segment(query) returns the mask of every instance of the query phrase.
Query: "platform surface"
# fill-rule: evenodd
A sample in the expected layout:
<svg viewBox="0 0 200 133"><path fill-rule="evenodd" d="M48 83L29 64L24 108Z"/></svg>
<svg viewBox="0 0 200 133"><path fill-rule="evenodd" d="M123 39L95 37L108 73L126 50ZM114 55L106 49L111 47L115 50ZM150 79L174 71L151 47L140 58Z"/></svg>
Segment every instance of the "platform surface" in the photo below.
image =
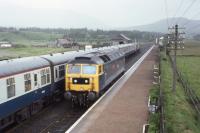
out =
<svg viewBox="0 0 200 133"><path fill-rule="evenodd" d="M82 133L141 133L143 125L147 123L148 115L148 109L147 105L148 101L149 91L152 86L153 78L153 67L156 61L157 57L157 50L155 47L150 53L144 60L139 67L129 78L123 85L118 85L118 91L109 94L110 96L105 98L98 106L91 110L89 114L81 123L78 127L74 128L71 132Z"/></svg>

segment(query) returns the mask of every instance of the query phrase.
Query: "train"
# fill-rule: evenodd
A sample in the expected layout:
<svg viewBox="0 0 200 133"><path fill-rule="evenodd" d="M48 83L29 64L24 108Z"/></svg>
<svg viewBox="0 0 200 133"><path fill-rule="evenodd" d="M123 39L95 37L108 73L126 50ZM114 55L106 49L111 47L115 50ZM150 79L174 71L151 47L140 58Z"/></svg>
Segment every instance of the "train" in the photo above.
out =
<svg viewBox="0 0 200 133"><path fill-rule="evenodd" d="M0 96L0 130L14 123L19 123L29 118L33 115L40 111L43 107L54 101L59 101L64 95L66 91L65 88L67 82L66 79L66 72L69 67L73 60L78 61L82 59L83 55L88 55L92 56L101 52L102 54L104 50L106 54L102 55L98 60L93 57L93 60L99 62L99 66L102 73L102 76L107 79L110 74L108 72L106 77L103 71L108 69L105 62L109 65L110 60L121 58L121 65L124 65L124 61L122 56L125 54L129 54L135 50L137 46L133 44L124 44L122 45L112 46L101 48L97 48L89 50L83 50L75 51L53 54L31 57L27 57L0 61L0 87L1 91ZM120 64L116 64L115 68L118 68ZM77 86L80 82L84 82L77 79L78 81ZM96 82L95 78L91 77L94 81ZM88 74L89 78L92 74ZM96 87L92 89L95 91ZM112 51L117 51L113 53ZM113 54L107 54L111 53Z"/></svg>
<svg viewBox="0 0 200 133"><path fill-rule="evenodd" d="M90 52L91 51L87 51L79 50L81 51L76 51L61 53L47 55L43 55L38 57L30 57L20 58L9 60L0 61L0 90L1 88L0 97L0 130L4 129L4 128L13 123L19 123L24 120L35 114L39 111L46 105L53 101L59 101L64 92L65 80L65 67L69 60L75 57L85 53Z"/></svg>
<svg viewBox="0 0 200 133"><path fill-rule="evenodd" d="M86 53L80 56L75 57L74 59L70 60L66 66L65 85L65 90L64 97L74 105L87 106L98 98L110 83L111 83L121 74L125 72L125 57L131 54L136 53L140 50L140 47L138 43L129 43L131 44L126 44L118 46L115 46L109 49L100 49L96 51L88 53Z"/></svg>

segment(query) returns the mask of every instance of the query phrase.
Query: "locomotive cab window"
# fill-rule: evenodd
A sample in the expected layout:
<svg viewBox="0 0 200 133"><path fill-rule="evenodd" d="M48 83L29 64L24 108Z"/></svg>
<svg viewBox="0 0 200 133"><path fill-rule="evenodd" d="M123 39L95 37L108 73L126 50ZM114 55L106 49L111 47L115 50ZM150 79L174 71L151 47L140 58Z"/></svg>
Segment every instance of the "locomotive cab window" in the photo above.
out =
<svg viewBox="0 0 200 133"><path fill-rule="evenodd" d="M81 66L79 65L68 65L68 73L71 74L80 74L81 72Z"/></svg>
<svg viewBox="0 0 200 133"><path fill-rule="evenodd" d="M24 77L25 88L25 92L32 90L31 89L31 77L30 72L29 74L25 74Z"/></svg>
<svg viewBox="0 0 200 133"><path fill-rule="evenodd" d="M88 65L83 65L82 68L82 73L85 74L96 74L96 71L97 67L96 66Z"/></svg>
<svg viewBox="0 0 200 133"><path fill-rule="evenodd" d="M7 82L7 98L11 98L11 97L15 96L15 79L14 78L10 78L6 80Z"/></svg>

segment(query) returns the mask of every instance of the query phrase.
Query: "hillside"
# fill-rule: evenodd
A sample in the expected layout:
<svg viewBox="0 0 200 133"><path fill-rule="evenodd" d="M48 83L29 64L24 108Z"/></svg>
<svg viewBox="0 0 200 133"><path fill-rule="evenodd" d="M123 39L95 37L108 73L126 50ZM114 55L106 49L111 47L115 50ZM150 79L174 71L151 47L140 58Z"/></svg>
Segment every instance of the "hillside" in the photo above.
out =
<svg viewBox="0 0 200 133"><path fill-rule="evenodd" d="M200 20L192 20L185 18L170 18L169 21L169 25L175 25L177 21L178 21L178 22L181 27L185 27L185 32L188 34L200 34ZM168 31L167 26L167 20L165 19L158 21L154 23L146 25L135 26L131 27L119 28L121 30L137 30L141 31L156 32L166 33Z"/></svg>

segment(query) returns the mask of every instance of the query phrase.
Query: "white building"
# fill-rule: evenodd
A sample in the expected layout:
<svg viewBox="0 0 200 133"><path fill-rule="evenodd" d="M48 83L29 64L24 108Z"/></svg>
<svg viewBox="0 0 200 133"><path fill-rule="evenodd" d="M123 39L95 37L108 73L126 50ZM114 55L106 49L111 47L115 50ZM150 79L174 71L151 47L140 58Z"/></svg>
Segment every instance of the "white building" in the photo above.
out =
<svg viewBox="0 0 200 133"><path fill-rule="evenodd" d="M12 44L8 42L0 42L0 48L8 48L12 47Z"/></svg>

